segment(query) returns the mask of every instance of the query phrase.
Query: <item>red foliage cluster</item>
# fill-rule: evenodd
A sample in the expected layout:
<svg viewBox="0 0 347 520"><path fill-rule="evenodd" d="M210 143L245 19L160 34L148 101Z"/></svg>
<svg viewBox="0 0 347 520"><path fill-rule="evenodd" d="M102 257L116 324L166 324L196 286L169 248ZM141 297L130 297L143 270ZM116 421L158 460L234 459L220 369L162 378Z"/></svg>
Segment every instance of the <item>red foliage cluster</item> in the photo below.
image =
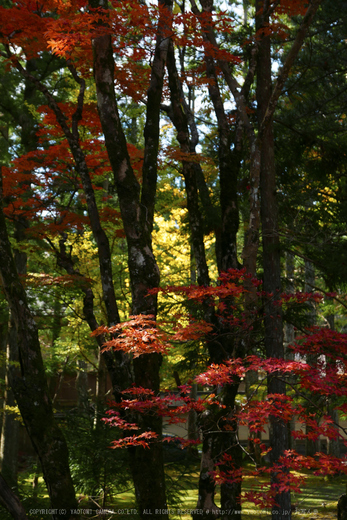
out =
<svg viewBox="0 0 347 520"><path fill-rule="evenodd" d="M109 341L105 342L104 350L119 350L127 353L131 353L135 358L144 354L157 353L166 354L168 350L169 346L164 335L160 331L157 327L153 316L144 315L130 317L129 321L110 327L101 326L92 333L92 336L98 335L106 333L110 333L112 337Z"/></svg>
<svg viewBox="0 0 347 520"><path fill-rule="evenodd" d="M53 111L48 106L42 106L37 110L42 118L38 125L39 148L15 159L11 168L3 167L3 194L6 205L4 211L7 217L13 220L23 217L33 223L27 231L32 236L56 236L66 231L81 230L89 226L89 218L81 209L86 203L80 180L77 174L68 143L63 137L62 130L57 124ZM97 115L96 104L90 103L84 106L83 117L79 125L84 138L81 142L95 193L103 192L102 181L110 169L108 155L100 138L102 134L100 121ZM103 206L99 212L101 221L116 224L118 228L113 232L120 237L124 236L119 212L108 204L108 198L103 197ZM143 152L129 144L129 156L135 171L141 170ZM75 108L72 103L60 103L59 106L62 110L67 122L70 126Z"/></svg>
<svg viewBox="0 0 347 520"><path fill-rule="evenodd" d="M120 420L119 413L131 412L133 418L137 414L155 413L167 419L169 423L182 422L190 409L200 413L212 406L223 409L223 431L227 431L229 420L232 432L237 425L247 425L253 446L257 445L263 458L270 450L257 438L264 430L271 416L287 423L295 417L297 428L292 435L297 439L338 438L347 445L346 441L325 409L320 410L318 415L310 410L310 396L315 394L330 398L347 397L347 390L345 365L347 336L324 328L310 328L291 347L296 356L295 360L265 358L261 355L249 355L244 358L231 359L222 364L211 364L206 371L195 378L196 382L208 391L204 398L195 400L189 396L190 386L184 385L180 388L180 394L157 395L146 389L132 388L125 391L122 403L113 403L107 422L126 430L130 426ZM238 481L247 476L254 484L254 488L243 497L262 507L273 507L276 493L291 490L300 492L305 477L290 472L311 469L318 475L347 473L346 458L339 459L320 453L315 457L305 457L292 450L285 453L276 466L260 465L245 469L235 468L232 458L226 453L219 461L211 474L217 483ZM238 331L242 336L247 328L242 328L242 321L247 322L249 317L242 311L244 288L244 283L248 278L244 271L232 270L222 274L216 287L168 287L159 290L167 295L178 294L197 303L212 305L216 309L220 309L223 302L227 302L226 309L238 312ZM140 356L147 350L140 344L148 326L151 334L157 338L158 333L154 322L149 317L133 317L131 321L119 326L110 332L122 335L121 339L116 339L107 343L107 348L121 348ZM220 398L220 390L225 385L235 384L246 377L247 372L258 373L258 387L248 399L242 401L237 410L228 410ZM174 341L200 340L213 334L213 328L209 323L191 318L191 323L186 327L179 328L173 337ZM268 376L285 378L291 390L288 395L266 393L264 383ZM285 304L301 305L312 299L317 302L322 301L318 295L297 293L283 297ZM142 435L134 435L116 443L117 447L139 442L143 446L145 441ZM164 352L162 346L153 337L149 351ZM270 486L269 479L258 480L272 473L276 471L276 483ZM336 403L336 408L347 412L347 405ZM161 332L161 340L167 345L169 339ZM300 427L300 423L308 426L305 433ZM256 280L251 281L256 287L261 284ZM123 342L132 344L131 348L125 347ZM148 438L146 442L160 440ZM140 347L136 353L138 343Z"/></svg>

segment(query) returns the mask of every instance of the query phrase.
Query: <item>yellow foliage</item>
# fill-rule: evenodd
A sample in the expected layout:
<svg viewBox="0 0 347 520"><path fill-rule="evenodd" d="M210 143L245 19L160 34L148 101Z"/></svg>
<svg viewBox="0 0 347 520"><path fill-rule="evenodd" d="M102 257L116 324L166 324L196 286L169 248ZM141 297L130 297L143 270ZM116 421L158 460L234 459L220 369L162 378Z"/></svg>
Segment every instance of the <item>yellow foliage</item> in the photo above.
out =
<svg viewBox="0 0 347 520"><path fill-rule="evenodd" d="M190 283L190 246L187 235L182 231L184 218L187 210L183 208L172 208L169 220L159 214L155 218L155 229L153 233L153 243L154 253L157 260L161 275L161 281L162 285L181 285Z"/></svg>
<svg viewBox="0 0 347 520"><path fill-rule="evenodd" d="M154 220L153 243L153 249L159 268L161 275L161 286L187 285L191 285L191 271L192 267L188 223L188 211L184 205L185 198L181 191L177 188L173 188L168 184L164 184L160 189L161 193L170 192L170 196L176 203L176 207L175 205L169 209L169 215L156 215ZM214 258L214 232L205 237L205 244L206 256L211 278L215 280L218 275L216 265Z"/></svg>
<svg viewBox="0 0 347 520"><path fill-rule="evenodd" d="M15 420L17 420L23 424L24 424L21 414L19 410L18 406L13 406L5 405L4 410L6 413L7 414L11 414L15 416Z"/></svg>
<svg viewBox="0 0 347 520"><path fill-rule="evenodd" d="M81 273L89 278L95 278L96 274L98 277L98 257L97 248L93 239L92 231L84 231L82 235L74 233L69 233L66 242L67 247L72 247L73 253L78 259L78 268Z"/></svg>

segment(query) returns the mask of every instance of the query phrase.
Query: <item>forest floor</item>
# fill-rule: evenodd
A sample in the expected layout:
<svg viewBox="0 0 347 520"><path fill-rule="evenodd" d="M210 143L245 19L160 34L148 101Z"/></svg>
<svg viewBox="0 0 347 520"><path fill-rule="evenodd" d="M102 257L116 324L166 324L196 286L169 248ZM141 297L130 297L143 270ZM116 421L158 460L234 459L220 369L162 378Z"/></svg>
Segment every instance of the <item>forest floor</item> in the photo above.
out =
<svg viewBox="0 0 347 520"><path fill-rule="evenodd" d="M336 520L337 516L337 502L339 497L346 492L346 477L342 476L326 478L316 476L309 472L305 472L300 475L306 477L305 485L300 492L292 493L292 505L294 512L291 520ZM170 520L191 520L191 516L187 511L196 508L197 498L198 472L180 472L176 469L169 473L168 494L171 495L170 506ZM258 520L265 519L270 517L270 512L254 505L250 502L243 502L242 507L242 516L243 520ZM134 507L133 494L129 492L118 496L117 503L117 507ZM248 492L251 488L250 483L246 480L243 485L243 490ZM216 503L219 503L218 491L216 497Z"/></svg>
<svg viewBox="0 0 347 520"><path fill-rule="evenodd" d="M292 493L292 504L294 511L291 520L337 520L337 502L339 497L346 492L346 476L326 477L318 477L307 471L300 476L306 476L306 483L300 492ZM197 491L199 475L195 468L174 463L168 467L167 489L170 512L170 520L191 520L190 511L196 508L197 500ZM116 515L108 514L102 517L108 520L138 520L138 516L129 512L136 509L133 489L128 489L128 491L117 493L110 491L105 509L117 511ZM21 497L25 508L28 513L31 508L49 508L49 502L46 489L43 480L40 475L35 492L36 496L33 496L33 475L23 474L21 479ZM242 520L264 520L270 518L270 511L262 509L250 502L244 501L242 505ZM94 504L87 496L79 496L79 508L93 507L93 515L84 518L95 518L95 509L97 504L101 504L101 499L96 496ZM47 520L47 515L29 515L31 520ZM0 520L9 520L10 516L0 507ZM250 491L252 483L246 479L243 483L243 491ZM219 495L217 486L216 503L219 504ZM124 517L119 513L123 510L128 511ZM257 485L259 490L264 481L259 481Z"/></svg>

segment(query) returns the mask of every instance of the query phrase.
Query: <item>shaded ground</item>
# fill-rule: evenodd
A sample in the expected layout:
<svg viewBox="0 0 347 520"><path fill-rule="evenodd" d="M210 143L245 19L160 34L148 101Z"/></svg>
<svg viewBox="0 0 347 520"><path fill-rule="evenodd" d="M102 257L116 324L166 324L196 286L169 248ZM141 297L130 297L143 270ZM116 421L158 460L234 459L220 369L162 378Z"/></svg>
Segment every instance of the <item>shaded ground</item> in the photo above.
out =
<svg viewBox="0 0 347 520"><path fill-rule="evenodd" d="M293 520L336 520L337 516L337 502L340 495L346 492L346 477L334 477L330 478L318 477L306 472L307 479L306 486L302 488L302 493L292 493L292 503L294 512L292 516ZM177 496L170 508L173 513L170 517L173 520L191 520L191 514L185 514L187 510L195 509L197 501L197 490L198 472L190 472L188 480L182 480L182 476L177 472L173 471L171 476L173 487L176 481L177 487L181 487L180 492L177 488ZM270 517L270 512L256 507L255 505L249 502L244 502L242 508L242 515L245 520L258 520ZM119 495L117 499L117 507L124 507L134 504L133 494L129 491L130 492ZM244 485L245 490L250 489L249 483L245 480ZM218 496L216 501L218 504ZM180 513L184 511L184 515Z"/></svg>
<svg viewBox="0 0 347 520"><path fill-rule="evenodd" d="M292 504L295 512L292 516L292 520L337 520L337 502L340 495L346 492L346 477L333 477L329 478L317 477L306 471L306 486L302 489L302 493L292 493ZM196 507L197 495L198 472L183 464L179 465L168 463L168 480L167 484L170 508L170 520L191 520L190 510ZM111 490L103 505L103 497L97 496L91 498L79 495L79 507L82 509L93 508L89 515L81 516L81 520L90 520L98 517L107 520L138 520L138 516L133 512L136 508L133 489L118 493L115 489ZM33 496L33 475L22 474L20 486L23 503L30 519L35 520L48 520L49 515L39 513L37 509L49 508L48 496L41 476L35 491L38 496ZM259 520L269 518L270 512L256 507L251 502L244 502L242 508L242 520ZM0 520L10 520L10 516L0 507ZM96 511L103 506L110 512L102 516ZM244 491L250 490L251 481L244 480ZM28 514L34 508L36 509L36 513ZM257 485L261 485L265 481L260 481ZM219 498L217 494L216 504Z"/></svg>

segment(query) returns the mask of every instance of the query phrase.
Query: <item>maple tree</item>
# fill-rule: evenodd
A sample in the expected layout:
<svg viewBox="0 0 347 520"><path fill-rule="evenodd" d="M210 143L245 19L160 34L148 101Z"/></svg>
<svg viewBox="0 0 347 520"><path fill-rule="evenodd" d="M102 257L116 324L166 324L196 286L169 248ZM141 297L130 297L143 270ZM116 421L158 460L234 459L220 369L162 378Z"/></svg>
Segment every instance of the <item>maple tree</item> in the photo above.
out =
<svg viewBox="0 0 347 520"><path fill-rule="evenodd" d="M140 2L50 1L41 5L30 1L10 3L1 7L1 55L5 67L15 71L40 98L35 104L36 123L22 125L38 139L34 148L3 167L3 210L9 222L28 222L26 236L32 242L42 241L62 272L42 276L40 283L73 286L80 297L79 307L101 351L112 381L117 412L109 421L126 432L114 445L128 447L138 505L142 515L148 509L166 510L162 444L162 416L167 413L166 403L159 399L160 365L170 343L156 331L157 290L161 280L153 245L158 174L165 168L162 156L180 169L184 180L191 247L199 287L184 291L194 308L188 328L176 332L175 340L205 340L212 368L196 381L225 386L220 397L211 397L204 404L184 397L185 407L178 408L175 415L193 409L200 413L203 434L202 467L199 489L201 509L219 511L214 502L215 480L221 483L221 510L235 510L224 518L240 518L242 454L237 438L236 424L243 419L255 424L252 433L256 434L268 418L274 431L270 450L272 483L265 504L272 504L274 518L289 517L291 479L285 455L287 422L292 413L286 395L288 369L295 373L300 386L305 367L283 363L281 272L274 155L273 116L286 81L321 2L256 3L254 33L236 41L231 13L215 11L211 1L191 2L191 10L164 0L156 6ZM207 91L206 112L213 112L218 150L212 183L208 186L205 173L214 167L197 150L200 130L193 109L192 92L199 87ZM257 367L268 373L269 406L263 403L264 417L259 424L254 417L260 410L250 402L240 415L227 416L235 405L240 377ZM260 228L262 232L264 287L264 330L267 365L260 357L250 358L256 351L254 315L258 300L256 275ZM247 224L242 259L249 275L227 270L240 268L237 247L240 198L238 182L245 164L249 167ZM120 302L114 267L113 243L118 241L126 243L131 303ZM78 241L87 235L87 229L92 231L99 273L90 277L78 254ZM217 270L221 276L219 288L211 285L211 274L206 257L206 229L215 233ZM3 286L15 321L14 328L21 334L17 316L19 298L9 290L9 279L16 276L12 270L2 270ZM161 111L171 120L176 132L174 146L160 139ZM272 89L271 48L276 46L284 61ZM43 441L38 448L53 505L52 476L44 465L48 445ZM323 383L333 388L331 379L319 377L323 369L319 364L311 370L318 382L315 391L321 392ZM5 233L1 241L10 263L9 243ZM218 183L218 209L210 193ZM17 401L23 416L24 396L17 392ZM67 497L73 497L66 464ZM255 113L251 86L257 80ZM226 104L232 99L237 109L230 115ZM217 455L223 450L232 455L232 462ZM45 75L41 73L48 55L51 60ZM256 320L257 335L261 336L262 319ZM213 424L223 425L221 434L213 431ZM93 301L99 292L101 313ZM245 78L242 87L237 80L242 70ZM33 345L40 356L36 331ZM329 432L326 425L310 431ZM247 365L236 369L239 358ZM297 455L287 458L299 465ZM175 177L170 188L178 190ZM330 373L338 379L335 366ZM136 116L130 115L143 103ZM284 414L277 413L279 402Z"/></svg>

